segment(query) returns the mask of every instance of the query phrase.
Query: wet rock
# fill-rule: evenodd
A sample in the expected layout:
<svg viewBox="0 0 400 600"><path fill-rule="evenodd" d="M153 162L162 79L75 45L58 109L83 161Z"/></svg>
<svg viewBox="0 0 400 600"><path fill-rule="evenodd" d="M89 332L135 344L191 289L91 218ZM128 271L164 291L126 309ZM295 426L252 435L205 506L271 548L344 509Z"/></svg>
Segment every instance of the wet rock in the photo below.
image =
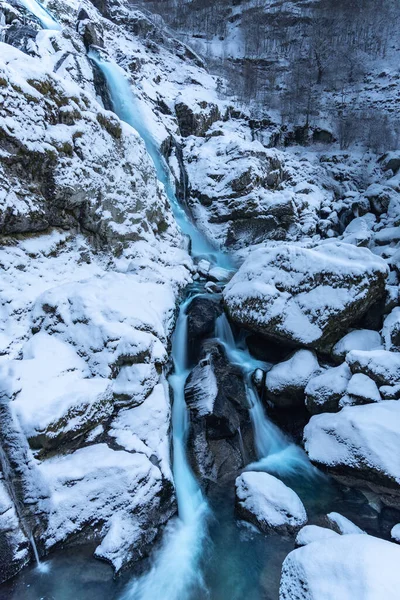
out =
<svg viewBox="0 0 400 600"><path fill-rule="evenodd" d="M218 121L221 117L218 106L215 104L204 101L198 103L198 112L196 112L196 108L186 103L183 98L179 98L175 106L175 111L178 122L180 132L183 137L187 137L193 135L200 137L204 136L209 128L214 122Z"/></svg>
<svg viewBox="0 0 400 600"><path fill-rule="evenodd" d="M190 411L190 430L188 446L192 463L195 471L205 486L212 482L221 482L235 477L240 469L256 458L249 414L249 406L242 374L239 368L230 364L221 345L216 344L215 340L204 343L202 358L190 375L185 386L185 398Z"/></svg>
<svg viewBox="0 0 400 600"><path fill-rule="evenodd" d="M245 472L236 479L236 511L239 517L252 523L265 533L293 534L307 522L307 515L303 505L296 493L277 478L264 472Z"/></svg>
<svg viewBox="0 0 400 600"><path fill-rule="evenodd" d="M334 368L329 368L319 375L310 379L305 389L305 401L308 411L312 414L317 414L325 412L337 412L339 409L339 402L346 392L351 375L350 369L346 363Z"/></svg>
<svg viewBox="0 0 400 600"><path fill-rule="evenodd" d="M259 360L271 363L277 363L283 360L290 353L290 349L282 345L266 339L262 336L255 334L251 334L246 337L246 344L251 354Z"/></svg>
<svg viewBox="0 0 400 600"><path fill-rule="evenodd" d="M14 504L9 494L3 475L0 470L0 583L2 583L16 574L30 561L30 548L29 541L26 535L23 531L16 512Z"/></svg>
<svg viewBox="0 0 400 600"><path fill-rule="evenodd" d="M338 242L329 242L308 248L285 244L264 247L252 253L226 287L224 291L224 301L230 317L241 326L264 335L268 338L289 344L306 346L322 350L337 340L345 329L364 314L383 295L388 269L383 260L373 255L369 250Z"/></svg>
<svg viewBox="0 0 400 600"><path fill-rule="evenodd" d="M290 408L296 406L300 406L304 404L304 395L305 389L310 379L321 371L320 369L316 355L312 352L308 350L299 350L289 359L272 367L266 377L266 389L268 397L277 407L284 408Z"/></svg>
<svg viewBox="0 0 400 600"><path fill-rule="evenodd" d="M216 320L223 312L223 307L220 298L209 296L196 296L188 306L187 310L188 324L188 346L191 360L197 360L201 351L201 342L208 336L214 336Z"/></svg>

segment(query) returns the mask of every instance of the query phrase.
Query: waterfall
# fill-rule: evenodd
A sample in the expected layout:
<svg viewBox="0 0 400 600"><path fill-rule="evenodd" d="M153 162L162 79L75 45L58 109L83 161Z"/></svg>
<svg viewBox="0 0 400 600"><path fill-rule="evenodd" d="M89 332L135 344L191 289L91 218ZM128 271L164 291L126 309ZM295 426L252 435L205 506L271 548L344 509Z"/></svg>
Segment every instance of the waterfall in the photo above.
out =
<svg viewBox="0 0 400 600"><path fill-rule="evenodd" d="M173 374L169 376L169 383L173 391L172 419L173 431L173 470L178 509L178 518L168 524L159 552L154 556L152 568L141 578L131 583L123 596L123 600L153 600L158 597L167 600L180 600L187 597L195 590L204 587L199 565L203 552L203 546L206 536L206 520L209 508L187 460L186 445L189 425L188 412L185 401L184 388L189 371L187 363L187 320L186 309L192 298L188 297L181 307L172 341Z"/></svg>
<svg viewBox="0 0 400 600"><path fill-rule="evenodd" d="M50 13L41 3L36 0L19 0L23 6L39 20L41 24L44 29L53 30L60 30L61 28L60 24L56 21Z"/></svg>
<svg viewBox="0 0 400 600"><path fill-rule="evenodd" d="M142 112L140 102L135 98L125 71L116 64L102 60L96 52L90 51L88 56L102 72L106 80L114 112L118 115L121 120L132 126L143 140L154 165L158 179L163 185L176 221L182 232L191 238L191 254L195 257L205 256L211 262L228 269L232 267L231 261L227 255L213 247L209 241L203 236L180 205L174 190L174 186L167 163L146 124L146 117Z"/></svg>
<svg viewBox="0 0 400 600"><path fill-rule="evenodd" d="M229 360L240 367L244 376L247 394L250 406L250 416L253 429L258 461L248 466L248 470L264 470L282 477L298 476L305 477L319 476L319 472L310 462L305 452L287 437L267 416L261 401L252 381L252 375L256 369L266 370L269 365L252 357L247 349L240 348L236 342L226 315L222 314L217 320L215 333L217 338L224 346Z"/></svg>

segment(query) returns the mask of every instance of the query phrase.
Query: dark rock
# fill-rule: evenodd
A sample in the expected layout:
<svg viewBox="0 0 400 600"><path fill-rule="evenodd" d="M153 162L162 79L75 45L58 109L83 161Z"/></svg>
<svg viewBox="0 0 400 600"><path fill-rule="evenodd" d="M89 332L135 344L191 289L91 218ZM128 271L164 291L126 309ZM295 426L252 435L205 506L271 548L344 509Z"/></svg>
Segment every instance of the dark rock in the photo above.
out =
<svg viewBox="0 0 400 600"><path fill-rule="evenodd" d="M221 117L218 106L213 104L205 105L202 110L197 113L194 112L193 109L182 102L178 102L175 106L175 110L181 135L185 137L192 135L203 137L209 128L214 122L218 121Z"/></svg>
<svg viewBox="0 0 400 600"><path fill-rule="evenodd" d="M201 342L208 336L214 336L215 326L216 319L223 313L221 298L217 296L196 296L189 305L187 309L188 325L188 346L190 358L195 361L198 360L201 350Z"/></svg>
<svg viewBox="0 0 400 600"><path fill-rule="evenodd" d="M211 481L219 483L234 478L245 465L255 459L255 451L249 413L249 407L244 380L240 369L230 364L222 347L212 339L203 344L202 359L190 374L185 387L185 396L190 412L190 432L188 445L190 458L194 470L206 488Z"/></svg>

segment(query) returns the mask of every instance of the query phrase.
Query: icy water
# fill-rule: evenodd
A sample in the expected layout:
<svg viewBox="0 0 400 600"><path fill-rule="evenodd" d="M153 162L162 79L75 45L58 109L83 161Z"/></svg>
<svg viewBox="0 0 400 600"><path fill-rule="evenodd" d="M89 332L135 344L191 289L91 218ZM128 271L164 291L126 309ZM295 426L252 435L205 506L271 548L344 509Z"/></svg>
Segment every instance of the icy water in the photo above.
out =
<svg viewBox="0 0 400 600"><path fill-rule="evenodd" d="M44 29L53 30L57 30L62 29L60 25L41 3L36 0L19 0L24 7L35 16L36 16L39 21Z"/></svg>
<svg viewBox="0 0 400 600"><path fill-rule="evenodd" d="M188 416L184 396L184 385L191 368L187 361L187 307L191 299L188 295L181 306L172 343L173 371L169 378L174 400L172 413L173 437L173 469L178 506L178 516L171 520L155 546L151 556L115 580L111 567L94 559L92 545L56 551L46 561L47 573L32 565L0 588L0 598L17 600L162 600L278 600L281 562L294 546L294 540L276 535L263 536L253 527L237 521L234 512L234 483L213 491L205 498L190 468L186 454L186 442L188 430ZM303 451L270 420L251 381L251 375L254 369L267 366L252 358L241 338L236 338L223 315L217 320L215 336L224 347L231 362L239 365L247 383L247 392L252 407L250 412L259 460L249 468L269 471L278 476L296 490L305 504L311 522L316 522L326 513L334 510L346 515L367 530L374 530L377 517L361 494L340 488L311 465ZM118 116L135 128L144 141L155 166L159 180L163 184L178 223L184 233L191 237L193 257L205 256L215 265L230 268L232 263L226 255L212 247L197 229L177 200L165 161L148 130L124 71L114 64L106 63L93 53L89 56L102 71L107 81L114 109Z"/></svg>

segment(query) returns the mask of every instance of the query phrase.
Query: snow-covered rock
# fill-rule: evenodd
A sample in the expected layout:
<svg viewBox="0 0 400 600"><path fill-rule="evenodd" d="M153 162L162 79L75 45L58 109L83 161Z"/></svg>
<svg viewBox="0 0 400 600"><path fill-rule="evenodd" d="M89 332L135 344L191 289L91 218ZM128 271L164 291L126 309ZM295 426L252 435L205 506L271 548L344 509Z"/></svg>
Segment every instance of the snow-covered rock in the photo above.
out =
<svg viewBox="0 0 400 600"><path fill-rule="evenodd" d="M306 523L307 515L304 507L298 495L281 481L273 476L263 472L245 472L236 479L236 508L239 516L251 522L265 532L293 533Z"/></svg>
<svg viewBox="0 0 400 600"><path fill-rule="evenodd" d="M316 525L306 525L301 528L296 537L295 543L297 547L305 546L311 543L323 540L328 540L339 536L339 533L328 528Z"/></svg>
<svg viewBox="0 0 400 600"><path fill-rule="evenodd" d="M339 409L339 403L346 392L351 376L351 372L346 362L337 367L327 369L320 374L310 379L305 389L305 400L308 411L312 414L318 414L324 412L337 412Z"/></svg>
<svg viewBox="0 0 400 600"><path fill-rule="evenodd" d="M325 414L313 416L304 431L305 448L312 462L326 468L342 480L351 484L355 483L382 494L383 501L390 504L398 502L400 494L400 463L398 459L400 448L400 403L396 401L388 401L362 406L346 407L336 414Z"/></svg>
<svg viewBox="0 0 400 600"><path fill-rule="evenodd" d="M385 350L357 351L355 350L348 353L346 357L346 361L351 369L352 373L362 373L368 376L372 379L379 385L386 386L399 384L400 376L400 353L397 353Z"/></svg>
<svg viewBox="0 0 400 600"><path fill-rule="evenodd" d="M382 340L380 334L376 331L363 329L361 330L354 330L345 335L342 339L337 342L333 348L332 353L333 357L340 362L344 360L348 352L355 350L373 350L382 348Z"/></svg>
<svg viewBox="0 0 400 600"><path fill-rule="evenodd" d="M328 522L331 525L333 530L342 535L359 534L365 534L365 532L351 521L347 518L340 514L336 512L332 512L327 515Z"/></svg>
<svg viewBox="0 0 400 600"><path fill-rule="evenodd" d="M39 466L39 470L51 490L51 500L48 527L43 537L47 548L71 538L82 539L101 537L102 541L96 551L96 555L108 560L117 571L142 555L145 549L154 539L157 534L158 528L173 513L172 491L168 494L163 493L163 484L160 470L142 453L132 453L121 450L113 450L103 443L83 448L65 456L59 456L46 460Z"/></svg>
<svg viewBox="0 0 400 600"><path fill-rule="evenodd" d="M400 576L398 566L400 558L400 549L396 544L366 535L344 535L313 542L291 552L283 562L279 599L284 600L361 600L397 600L400 583Z"/></svg>
<svg viewBox="0 0 400 600"><path fill-rule="evenodd" d="M382 399L378 388L375 382L368 376L362 373L355 373L350 380L346 392L346 396L341 399L340 406L344 406L362 404L366 404L374 402L380 402Z"/></svg>
<svg viewBox="0 0 400 600"><path fill-rule="evenodd" d="M384 340L385 349L389 351L393 351L400 352L400 307L395 307L392 311L386 318L384 322L382 332L382 336Z"/></svg>
<svg viewBox="0 0 400 600"><path fill-rule="evenodd" d="M343 330L364 314L368 307L383 295L385 280L387 276L387 267L383 260L373 255L369 250L338 242L328 242L307 248L289 244L263 247L253 252L244 263L225 289L224 298L227 309L232 319L240 325L278 341L317 348L322 348L337 340Z"/></svg>
<svg viewBox="0 0 400 600"><path fill-rule="evenodd" d="M316 354L309 350L297 350L292 357L272 367L266 376L266 389L269 397L278 407L289 407L297 405L302 405L304 401L304 391L310 379L321 371L319 365Z"/></svg>

